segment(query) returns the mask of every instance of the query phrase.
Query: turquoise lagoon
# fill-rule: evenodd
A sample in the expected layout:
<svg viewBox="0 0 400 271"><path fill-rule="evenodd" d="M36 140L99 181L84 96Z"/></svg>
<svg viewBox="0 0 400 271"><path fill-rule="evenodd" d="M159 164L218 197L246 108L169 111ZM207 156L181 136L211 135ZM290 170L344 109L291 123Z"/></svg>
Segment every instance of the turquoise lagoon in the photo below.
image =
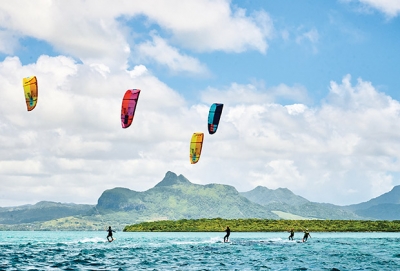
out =
<svg viewBox="0 0 400 271"><path fill-rule="evenodd" d="M305 243L301 243L302 233L295 233L295 242L287 239L289 233L283 232L231 233L231 243L222 243L224 232L216 233L134 233L116 232L114 235L116 239L112 244L106 241L106 231L102 232L24 231L2 231L0 235L0 270L333 270L400 270L400 233L311 233L312 238Z"/></svg>

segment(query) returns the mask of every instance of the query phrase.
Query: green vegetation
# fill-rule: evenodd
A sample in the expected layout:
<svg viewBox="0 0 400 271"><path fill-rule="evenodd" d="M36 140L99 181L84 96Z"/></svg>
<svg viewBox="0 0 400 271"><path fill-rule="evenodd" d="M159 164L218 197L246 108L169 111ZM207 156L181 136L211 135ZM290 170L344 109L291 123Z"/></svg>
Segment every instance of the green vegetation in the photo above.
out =
<svg viewBox="0 0 400 271"><path fill-rule="evenodd" d="M276 232L287 231L292 228L296 231L301 231L306 228L313 232L367 232L371 231L384 232L400 232L400 220L390 221L349 220L281 220L259 219L226 219L217 218L213 219L200 219L190 220L184 219L175 221L167 220L163 221L147 222L126 226L123 231L130 232L218 232L223 231L227 225L235 232Z"/></svg>

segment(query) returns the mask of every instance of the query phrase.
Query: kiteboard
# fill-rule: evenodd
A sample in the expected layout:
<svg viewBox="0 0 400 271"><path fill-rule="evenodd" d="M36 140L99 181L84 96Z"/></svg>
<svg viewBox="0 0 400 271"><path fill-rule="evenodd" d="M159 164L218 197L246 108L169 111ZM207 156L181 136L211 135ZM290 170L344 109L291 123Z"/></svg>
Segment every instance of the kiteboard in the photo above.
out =
<svg viewBox="0 0 400 271"><path fill-rule="evenodd" d="M107 241L111 243L112 242L116 240L116 238L114 238L110 240L108 238Z"/></svg>

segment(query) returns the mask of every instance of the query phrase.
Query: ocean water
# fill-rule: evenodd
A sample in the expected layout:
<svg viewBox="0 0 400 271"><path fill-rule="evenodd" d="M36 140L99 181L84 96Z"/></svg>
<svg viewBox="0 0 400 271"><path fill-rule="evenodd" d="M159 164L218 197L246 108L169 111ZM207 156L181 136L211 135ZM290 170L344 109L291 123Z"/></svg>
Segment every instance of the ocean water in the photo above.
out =
<svg viewBox="0 0 400 271"><path fill-rule="evenodd" d="M222 243L224 232L218 233L130 233L118 232L114 233L115 241L111 243L106 241L107 232L0 232L0 270L400 270L400 233L311 233L312 237L305 243L301 243L302 233L295 233L295 241L287 240L289 233L282 232L268 233L231 233L231 239L229 243Z"/></svg>

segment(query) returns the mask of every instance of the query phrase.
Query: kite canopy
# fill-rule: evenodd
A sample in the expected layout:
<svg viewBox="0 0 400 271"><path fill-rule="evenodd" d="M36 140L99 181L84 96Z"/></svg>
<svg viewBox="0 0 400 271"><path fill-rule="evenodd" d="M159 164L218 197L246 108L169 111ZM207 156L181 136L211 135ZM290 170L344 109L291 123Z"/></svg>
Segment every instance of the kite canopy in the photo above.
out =
<svg viewBox="0 0 400 271"><path fill-rule="evenodd" d="M194 133L192 136L190 146L190 160L191 164L194 164L198 162L200 157L203 143L204 134L199 132L198 133Z"/></svg>
<svg viewBox="0 0 400 271"><path fill-rule="evenodd" d="M223 107L223 104L215 103L210 107L208 118L208 128L209 134L214 134L217 130L221 115Z"/></svg>
<svg viewBox="0 0 400 271"><path fill-rule="evenodd" d="M138 89L134 89L130 90L127 90L123 98L121 110L121 122L122 128L128 128L131 124L133 120L140 92L140 90Z"/></svg>
<svg viewBox="0 0 400 271"><path fill-rule="evenodd" d="M33 76L29 77L23 78L23 85L26 102L27 108L28 111L32 111L36 106L38 98L38 89L37 80L36 76Z"/></svg>

